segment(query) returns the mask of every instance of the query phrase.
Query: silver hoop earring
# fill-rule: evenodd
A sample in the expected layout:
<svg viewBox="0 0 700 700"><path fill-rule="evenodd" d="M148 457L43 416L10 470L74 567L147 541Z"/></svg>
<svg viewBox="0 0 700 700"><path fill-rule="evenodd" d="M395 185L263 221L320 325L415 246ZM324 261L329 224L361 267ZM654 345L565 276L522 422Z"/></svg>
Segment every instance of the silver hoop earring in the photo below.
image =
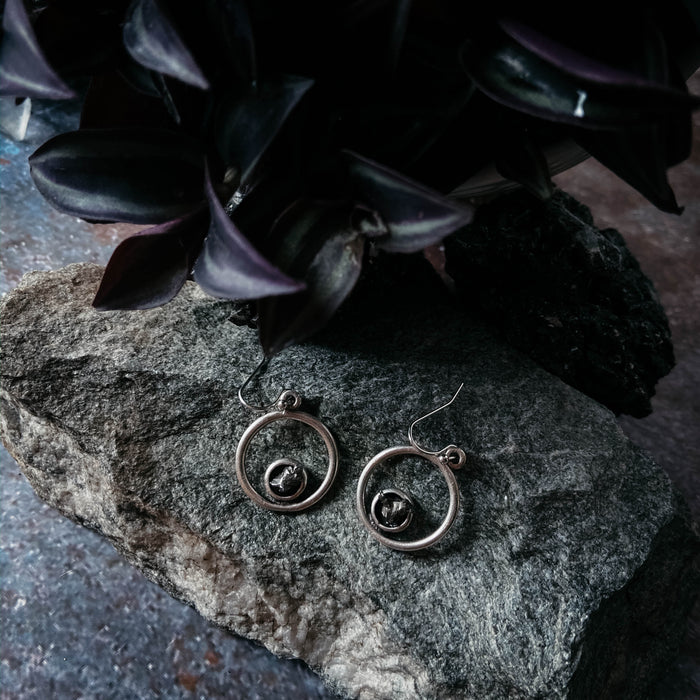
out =
<svg viewBox="0 0 700 700"><path fill-rule="evenodd" d="M444 537L454 522L458 512L460 499L458 486L453 471L462 468L466 462L466 453L460 448L452 444L438 451L429 451L417 444L413 436L413 429L417 423L444 409L453 403L463 386L462 384L450 401L413 422L408 431L409 445L392 447L384 450L373 457L364 468L360 476L357 489L356 503L360 519L372 536L382 544L393 549L403 551L415 551L434 545ZM419 539L409 541L393 539L386 535L405 531L412 522L415 506L414 500L410 494L399 489L389 488L381 490L374 495L368 507L367 486L373 471L382 463L393 457L412 455L425 459L438 468L446 481L449 493L449 504L447 514L437 529L428 535Z"/></svg>
<svg viewBox="0 0 700 700"><path fill-rule="evenodd" d="M269 363L266 357L247 380L241 386L238 393L239 400L247 409L265 413L248 426L238 444L235 457L236 476L243 491L257 505L268 510L288 513L302 511L317 503L329 490L337 473L338 453L335 441L329 430L321 421L307 413L298 410L302 402L302 398L297 392L287 389L283 390L276 401L266 406L253 406L244 399L243 392L248 383ZM283 457L274 461L267 467L264 477L264 485L267 498L263 497L251 484L246 471L246 456L252 440L261 430L272 423L285 420L299 422L309 426L322 438L328 453L328 464L324 478L316 490L305 496L308 479L308 473L305 467L295 460L287 457Z"/></svg>

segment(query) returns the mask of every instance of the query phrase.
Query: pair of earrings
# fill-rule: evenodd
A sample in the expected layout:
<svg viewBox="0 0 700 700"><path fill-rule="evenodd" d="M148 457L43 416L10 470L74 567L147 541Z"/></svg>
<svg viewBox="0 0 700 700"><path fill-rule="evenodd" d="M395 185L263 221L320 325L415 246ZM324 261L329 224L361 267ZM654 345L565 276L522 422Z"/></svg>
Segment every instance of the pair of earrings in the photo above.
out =
<svg viewBox="0 0 700 700"><path fill-rule="evenodd" d="M466 453L454 444L437 451L429 451L418 445L413 436L414 425L449 406L456 399L462 384L450 401L413 422L408 431L409 445L391 447L378 453L365 465L358 482L356 500L358 514L362 523L373 537L385 546L402 551L415 551L431 546L443 538L454 522L459 508L459 490L453 471L461 468L466 462ZM239 389L238 396L241 403L250 410L263 414L247 427L238 445L235 458L236 476L245 494L260 507L273 511L287 513L302 511L317 503L332 486L338 467L338 449L332 434L320 420L300 410L302 399L297 392L285 388L274 403L263 406L253 406L244 399L243 392L249 383L268 363L264 360ZM389 536L406 530L411 524L416 507L412 496L405 491L394 488L382 489L369 499L367 488L373 472L382 464L395 457L416 456L427 460L439 469L447 484L449 495L448 511L439 526L429 535L410 541L395 539ZM295 460L286 457L273 461L266 469L263 480L266 498L251 485L246 469L246 458L253 438L266 426L283 420L300 422L310 427L323 439L328 455L327 469L322 481L312 493L305 494L309 480L306 468Z"/></svg>

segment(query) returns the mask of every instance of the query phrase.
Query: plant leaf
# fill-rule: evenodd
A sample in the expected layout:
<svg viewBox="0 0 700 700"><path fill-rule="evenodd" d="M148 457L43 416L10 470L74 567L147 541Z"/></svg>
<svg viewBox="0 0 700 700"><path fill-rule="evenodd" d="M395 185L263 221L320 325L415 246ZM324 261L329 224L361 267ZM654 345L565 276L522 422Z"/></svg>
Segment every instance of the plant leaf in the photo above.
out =
<svg viewBox="0 0 700 700"><path fill-rule="evenodd" d="M161 100L137 90L118 72L98 74L93 77L84 98L80 121L80 129L118 128L131 127L166 128L173 125Z"/></svg>
<svg viewBox="0 0 700 700"><path fill-rule="evenodd" d="M499 26L513 39L525 49L552 65L571 75L584 79L585 81L613 86L627 87L636 86L653 90L664 89L666 86L658 81L658 75L650 79L640 74L596 60L560 43L529 25L512 18L504 18L499 21Z"/></svg>
<svg viewBox="0 0 700 700"><path fill-rule="evenodd" d="M2 26L4 31L0 48L0 95L30 97L46 99L65 99L75 97L74 91L68 87L48 63L40 47L21 0L6 0Z"/></svg>
<svg viewBox="0 0 700 700"><path fill-rule="evenodd" d="M31 174L38 189L51 204L63 212L95 221L119 221L135 223L155 223L173 219L189 212L203 201L203 157L197 143L184 135L164 130L146 129L101 129L70 132L56 136L40 147L30 158Z"/></svg>
<svg viewBox="0 0 700 700"><path fill-rule="evenodd" d="M438 242L454 231L470 222L473 216L473 207L455 202L385 167L351 152L345 151L345 155L349 162L350 173L355 190L357 199L371 209L377 211L382 218L389 233L387 237L377 239L377 246L389 252L412 253Z"/></svg>
<svg viewBox="0 0 700 700"><path fill-rule="evenodd" d="M148 68L179 79L184 82L202 89L209 89L209 83L185 45L168 14L157 0L137 0L131 4L123 31L123 38L126 49L135 61Z"/></svg>
<svg viewBox="0 0 700 700"><path fill-rule="evenodd" d="M661 210L670 213L680 214L683 210L678 205L666 175L666 148L663 128L657 124L648 124L621 132L593 131L582 130L574 138L592 156L638 191Z"/></svg>
<svg viewBox="0 0 700 700"><path fill-rule="evenodd" d="M178 293L188 276L195 258L200 249L208 228L209 218L207 209L203 206L199 211L140 232L121 242L112 254L92 305L99 310L132 309L147 309L167 303Z"/></svg>
<svg viewBox="0 0 700 700"><path fill-rule="evenodd" d="M344 204L299 200L277 222L272 235L282 242L276 261L286 272L305 279L306 289L300 293L283 297L272 297L259 300L258 308L260 340L265 354L269 357L317 332L325 325L355 286L361 270L365 238L360 232L365 212L357 217L352 207Z"/></svg>
<svg viewBox="0 0 700 700"><path fill-rule="evenodd" d="M495 164L491 163L452 191L449 196L459 199L468 199L472 201L483 199L490 199L496 195L512 191L519 188L520 184L504 178L496 169ZM573 167L589 157L589 154L569 138L558 140L543 146L543 154L547 164L547 170L552 176Z"/></svg>
<svg viewBox="0 0 700 700"><path fill-rule="evenodd" d="M121 24L127 2L123 0L82 1L78 0L53 0L41 3L43 7L36 17L33 26L38 41L47 59L60 75L66 77L83 77L114 69L123 54Z"/></svg>
<svg viewBox="0 0 700 700"><path fill-rule="evenodd" d="M202 13L209 33L207 37L212 45L211 49L217 65L220 69L220 75L230 82L231 74L244 84L249 85L257 84L258 74L255 44L251 21L246 3L242 0L206 0L197 6L197 10Z"/></svg>
<svg viewBox="0 0 700 700"><path fill-rule="evenodd" d="M496 157L495 165L498 172L505 177L522 185L533 194L541 199L548 199L554 191L546 158L540 146L526 127L510 124L508 128L503 130Z"/></svg>
<svg viewBox="0 0 700 700"><path fill-rule="evenodd" d="M225 212L214 191L211 181L207 175L206 182L206 193L210 208L211 220L210 228L201 253L194 266L194 280L209 294L216 297L234 299L255 299L267 296L295 293L303 289L305 284L296 281L287 276L265 259L238 229Z"/></svg>
<svg viewBox="0 0 700 700"><path fill-rule="evenodd" d="M606 85L565 71L536 55L502 32L493 35L489 41L473 42L464 46L462 57L465 70L483 92L497 102L518 111L548 120L589 128L613 128L642 123L676 111L685 111L700 103L700 99L668 86L641 79L623 84L611 80Z"/></svg>
<svg viewBox="0 0 700 700"><path fill-rule="evenodd" d="M243 94L229 96L220 106L216 128L220 153L227 164L236 166L239 171L242 184L246 181L260 158L277 134L292 110L312 85L314 81L294 76L285 76L280 79L267 81Z"/></svg>

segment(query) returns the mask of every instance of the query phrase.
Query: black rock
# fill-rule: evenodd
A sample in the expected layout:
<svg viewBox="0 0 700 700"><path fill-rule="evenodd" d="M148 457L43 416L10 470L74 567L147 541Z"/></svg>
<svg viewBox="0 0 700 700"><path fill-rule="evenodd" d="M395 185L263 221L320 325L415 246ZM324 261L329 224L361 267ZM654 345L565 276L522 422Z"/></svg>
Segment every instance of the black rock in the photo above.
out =
<svg viewBox="0 0 700 700"><path fill-rule="evenodd" d="M616 412L641 417L651 412L650 401L656 382L673 368L674 358L668 322L650 280L645 276L618 232L613 229L597 230L588 208L560 190L544 203L523 192L507 195L479 208L474 222L446 241L447 270L457 286L466 307L476 312L502 337L551 372Z"/></svg>

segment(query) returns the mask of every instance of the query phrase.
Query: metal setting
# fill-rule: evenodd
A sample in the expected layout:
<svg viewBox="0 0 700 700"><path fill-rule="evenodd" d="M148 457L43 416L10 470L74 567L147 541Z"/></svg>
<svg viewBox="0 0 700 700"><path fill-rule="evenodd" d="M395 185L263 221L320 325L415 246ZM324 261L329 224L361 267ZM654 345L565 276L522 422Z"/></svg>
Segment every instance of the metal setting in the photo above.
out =
<svg viewBox="0 0 700 700"><path fill-rule="evenodd" d="M461 468L466 462L466 453L460 448L452 444L438 451L429 451L417 444L413 436L413 429L416 424L450 405L456 398L463 385L461 385L450 401L413 422L409 428L408 437L410 445L392 447L384 450L373 457L364 468L359 479L356 497L356 504L359 516L363 524L373 537L387 547L401 551L416 551L434 545L444 537L454 522L459 509L460 498L458 485L453 471ZM400 540L388 538L385 533L398 533L408 528L412 520L414 503L410 495L398 489L383 489L374 496L368 509L366 505L367 499L367 487L373 471L384 462L393 458L407 455L419 457L428 461L439 469L446 481L449 493L449 502L447 514L437 529L423 538L412 540ZM389 509L389 518L382 522L382 515L378 510L383 504ZM395 523L391 521L392 516L404 516Z"/></svg>
<svg viewBox="0 0 700 700"><path fill-rule="evenodd" d="M276 501L293 501L301 495L306 488L308 480L308 475L306 469L294 460L287 458L281 458L270 464L267 469L264 476L264 484L266 492L270 498ZM284 478L286 475L292 482L292 490L287 493L282 492L284 489ZM298 485L293 482L298 480Z"/></svg>
<svg viewBox="0 0 700 700"><path fill-rule="evenodd" d="M406 529L412 521L415 507L412 497L407 493L399 489L392 489L380 490L374 497L370 507L369 514L372 525L386 532L398 533ZM388 518L381 510L386 504L394 509L401 518L396 524L392 524L391 515Z"/></svg>
<svg viewBox="0 0 700 700"><path fill-rule="evenodd" d="M252 501L261 507L275 512L296 512L304 510L318 502L330 488L336 476L338 459L337 447L334 438L323 423L309 414L295 410L300 403L300 396L294 392L284 391L276 402L277 410L271 411L258 418L248 426L238 445L235 458L236 475L243 490ZM290 420L300 422L309 426L319 434L325 443L328 453L328 465L324 479L316 490L301 501L287 502L302 496L306 483L306 473L304 469L303 486L299 492L290 497L280 496L271 491L270 480L276 470L285 465L299 465L293 460L285 458L274 461L267 469L265 475L265 485L267 493L275 500L268 500L255 490L248 479L245 462L248 449L252 440L259 431L271 423L283 420Z"/></svg>

